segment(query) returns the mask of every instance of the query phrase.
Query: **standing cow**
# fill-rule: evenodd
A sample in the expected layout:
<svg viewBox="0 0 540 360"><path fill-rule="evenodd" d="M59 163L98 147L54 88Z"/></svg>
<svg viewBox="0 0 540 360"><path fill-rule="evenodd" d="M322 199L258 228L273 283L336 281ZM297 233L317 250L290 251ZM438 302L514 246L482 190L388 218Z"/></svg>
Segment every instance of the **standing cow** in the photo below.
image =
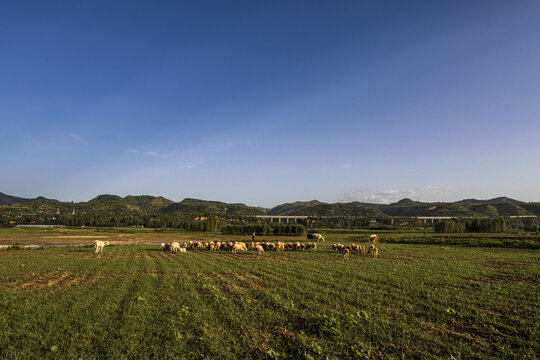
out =
<svg viewBox="0 0 540 360"><path fill-rule="evenodd" d="M307 234L307 239L318 241L325 241L324 237L321 234L317 233L311 233Z"/></svg>

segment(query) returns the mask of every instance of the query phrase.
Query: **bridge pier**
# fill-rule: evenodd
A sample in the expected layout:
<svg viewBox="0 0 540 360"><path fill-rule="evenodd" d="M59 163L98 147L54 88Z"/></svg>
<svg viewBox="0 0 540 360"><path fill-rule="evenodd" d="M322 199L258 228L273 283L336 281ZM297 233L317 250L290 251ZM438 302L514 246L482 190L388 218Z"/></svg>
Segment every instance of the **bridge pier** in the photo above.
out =
<svg viewBox="0 0 540 360"><path fill-rule="evenodd" d="M283 220L286 224L290 224L292 220L294 222L299 222L300 219L303 223L307 217L308 219L308 216L304 216L276 215L256 215L255 217L262 219L269 220L272 224L277 218L277 222L281 224Z"/></svg>

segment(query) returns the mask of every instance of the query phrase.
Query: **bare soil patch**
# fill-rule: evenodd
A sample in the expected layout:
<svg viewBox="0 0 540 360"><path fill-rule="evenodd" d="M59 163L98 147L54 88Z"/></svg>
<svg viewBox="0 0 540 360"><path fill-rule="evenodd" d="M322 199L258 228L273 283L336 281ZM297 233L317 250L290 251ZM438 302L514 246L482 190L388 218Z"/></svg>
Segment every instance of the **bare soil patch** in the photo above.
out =
<svg viewBox="0 0 540 360"><path fill-rule="evenodd" d="M101 235L61 235L57 236L52 236L49 238L108 238L111 236Z"/></svg>
<svg viewBox="0 0 540 360"><path fill-rule="evenodd" d="M486 267L507 268L511 268L524 267L534 265L540 265L540 260L534 261L511 261L513 262L505 261L497 261L490 260L486 261Z"/></svg>
<svg viewBox="0 0 540 360"><path fill-rule="evenodd" d="M540 284L540 277L532 275L528 275L507 273L500 273L486 276L476 279L472 280L472 281L488 283L508 283L515 282L528 283L536 285Z"/></svg>
<svg viewBox="0 0 540 360"><path fill-rule="evenodd" d="M102 275L98 275L78 276L70 272L50 272L38 275L33 275L33 279L14 282L2 283L1 290L8 291L17 291L35 289L41 289L56 286L66 287L86 283L93 283L105 277Z"/></svg>

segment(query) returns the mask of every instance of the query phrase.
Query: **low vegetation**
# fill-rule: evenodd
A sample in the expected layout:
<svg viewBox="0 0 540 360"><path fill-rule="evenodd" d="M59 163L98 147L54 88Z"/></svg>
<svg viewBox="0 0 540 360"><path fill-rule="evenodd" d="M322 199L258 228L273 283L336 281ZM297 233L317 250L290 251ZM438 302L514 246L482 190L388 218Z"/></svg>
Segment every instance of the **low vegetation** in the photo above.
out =
<svg viewBox="0 0 540 360"><path fill-rule="evenodd" d="M103 358L216 359L260 358L276 359L465 358L506 358L535 359L538 349L540 260L535 250L388 243L389 234L379 236L379 258L352 254L347 260L331 250L333 240L345 243L356 236L366 244L363 233L324 234L328 241L318 243L316 251L268 251L261 255L254 251L242 253L195 251L177 255L161 251L157 245L110 246L97 256L91 246L0 251L0 359L30 358L50 359L67 358L99 359Z"/></svg>

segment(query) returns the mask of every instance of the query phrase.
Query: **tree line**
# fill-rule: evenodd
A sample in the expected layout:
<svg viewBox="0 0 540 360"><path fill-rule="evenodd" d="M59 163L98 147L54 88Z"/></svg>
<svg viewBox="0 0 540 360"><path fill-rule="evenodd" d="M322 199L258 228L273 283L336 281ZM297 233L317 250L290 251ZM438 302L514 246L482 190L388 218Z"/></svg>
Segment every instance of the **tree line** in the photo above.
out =
<svg viewBox="0 0 540 360"><path fill-rule="evenodd" d="M220 232L223 228L231 226L257 226L254 232L262 234L273 234L277 231L286 234L296 235L300 230L288 230L266 220L254 217L230 215L224 216L211 215L207 217L193 214L163 213L155 211L130 211L111 209L90 210L86 209L75 209L75 213L62 209L59 215L55 209L45 208L40 203L19 208L0 205L0 227L13 227L19 224L35 224L62 225L70 227L128 227L165 228L199 232ZM475 232L503 232L508 230L534 232L540 232L540 218L507 218L455 220L440 221L434 224L424 223L416 218L379 216L375 217L333 216L331 217L311 217L290 224L303 226L303 232L315 229L361 229L386 230L417 229L429 227L434 227L436 232L444 233ZM249 234L254 231L246 228L237 228L231 227L224 230L229 233L240 234Z"/></svg>
<svg viewBox="0 0 540 360"><path fill-rule="evenodd" d="M466 232L487 233L498 233L505 232L508 228L506 220L502 218L497 218L495 219L483 219L461 220L445 220L435 223L434 231L438 233L462 233Z"/></svg>

